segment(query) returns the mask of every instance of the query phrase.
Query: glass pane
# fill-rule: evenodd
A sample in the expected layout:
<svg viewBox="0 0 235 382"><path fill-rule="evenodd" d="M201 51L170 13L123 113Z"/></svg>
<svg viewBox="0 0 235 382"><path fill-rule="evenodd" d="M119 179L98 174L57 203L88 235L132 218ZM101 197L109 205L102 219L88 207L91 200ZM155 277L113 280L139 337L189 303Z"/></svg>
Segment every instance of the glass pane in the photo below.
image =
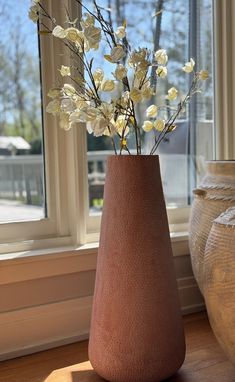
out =
<svg viewBox="0 0 235 382"><path fill-rule="evenodd" d="M166 105L166 100L165 96L170 88L174 86L184 95L188 91L192 77L181 70L184 63L188 61L190 57L194 57L198 69L205 69L209 71L210 77L203 86L203 92L193 97L190 105L176 122L177 127L175 131L162 141L157 153L160 157L163 186L167 205L169 207L178 207L185 206L191 203L192 190L203 173L205 159L213 159L213 117L212 44L212 0L157 0L153 1L145 0L106 0L98 3L104 8L104 13L108 15L107 10L111 10L114 27L122 25L123 21L127 20L127 30L129 42L132 48L145 47L155 50L159 48L166 49L169 57L168 66L168 77L158 80L156 97L151 99L151 103ZM101 212L103 200L103 188L105 176L105 158L113 153L110 139L106 137L97 138L88 134L88 160L90 213L95 214ZM112 78L113 66L103 59L102 54L109 52L104 41L98 52L91 51L94 58L94 70L98 67L103 69L107 78ZM136 111L140 127L146 117L144 112L149 104L137 104ZM145 152L149 153L153 143L154 135L149 133L142 137ZM130 137L128 142L129 148L133 148L134 138ZM85 4L93 10L93 1L89 0Z"/></svg>
<svg viewBox="0 0 235 382"><path fill-rule="evenodd" d="M9 2L0 0L0 222L10 222L45 218L44 181L42 138L41 88L40 83L39 55L37 27L28 19L29 0L13 0Z"/></svg>

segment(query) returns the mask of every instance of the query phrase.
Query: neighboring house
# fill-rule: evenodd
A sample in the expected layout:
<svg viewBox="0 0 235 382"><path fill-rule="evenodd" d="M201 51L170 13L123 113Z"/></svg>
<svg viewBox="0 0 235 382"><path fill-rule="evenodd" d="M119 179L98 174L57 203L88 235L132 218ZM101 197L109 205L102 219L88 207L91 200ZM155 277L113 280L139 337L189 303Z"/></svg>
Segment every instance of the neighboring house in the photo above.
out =
<svg viewBox="0 0 235 382"><path fill-rule="evenodd" d="M19 136L0 136L0 155L9 155L26 154L28 153L31 147L29 143L23 138Z"/></svg>

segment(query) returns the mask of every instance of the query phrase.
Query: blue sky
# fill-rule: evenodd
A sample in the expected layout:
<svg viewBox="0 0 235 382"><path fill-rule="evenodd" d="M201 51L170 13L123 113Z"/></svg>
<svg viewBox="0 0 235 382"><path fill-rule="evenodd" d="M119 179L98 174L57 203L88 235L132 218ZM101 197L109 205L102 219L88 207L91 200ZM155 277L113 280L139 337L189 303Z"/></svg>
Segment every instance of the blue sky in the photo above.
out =
<svg viewBox="0 0 235 382"><path fill-rule="evenodd" d="M25 50L30 51L32 55L36 57L38 56L37 35L36 25L28 18L28 11L31 1L29 0L11 0L6 2L5 0L0 0L0 26L1 40L5 43L9 44L11 40L11 34L21 33L24 41L24 46Z"/></svg>

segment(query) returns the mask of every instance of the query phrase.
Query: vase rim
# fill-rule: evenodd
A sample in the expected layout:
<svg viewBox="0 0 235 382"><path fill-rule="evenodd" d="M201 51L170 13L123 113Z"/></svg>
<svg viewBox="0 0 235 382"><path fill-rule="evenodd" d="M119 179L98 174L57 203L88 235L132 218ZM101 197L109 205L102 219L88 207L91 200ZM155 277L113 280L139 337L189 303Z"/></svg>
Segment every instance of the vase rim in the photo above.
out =
<svg viewBox="0 0 235 382"><path fill-rule="evenodd" d="M159 158L159 155L142 154L140 155L133 154L129 155L127 154L121 155L117 155L114 154L110 155L106 158L119 158L117 159L123 158L127 158L125 159L129 158L130 159L135 158L136 160L136 158L140 159L141 158L146 159L155 158Z"/></svg>

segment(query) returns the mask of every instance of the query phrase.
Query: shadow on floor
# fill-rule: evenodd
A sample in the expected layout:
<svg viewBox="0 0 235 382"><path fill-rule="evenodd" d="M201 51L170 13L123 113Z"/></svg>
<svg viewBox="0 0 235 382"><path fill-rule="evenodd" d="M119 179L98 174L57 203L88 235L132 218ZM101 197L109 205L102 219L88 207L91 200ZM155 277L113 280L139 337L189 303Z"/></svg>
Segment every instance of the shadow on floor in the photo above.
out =
<svg viewBox="0 0 235 382"><path fill-rule="evenodd" d="M99 376L98 375L94 370L86 370L84 371L72 371L71 374L71 382L107 382L107 381ZM167 382L185 382L189 381L189 378L187 378L186 374L181 370L173 376L164 381Z"/></svg>
<svg viewBox="0 0 235 382"><path fill-rule="evenodd" d="M99 376L98 375L94 370L89 370L85 371L72 371L71 374L71 382L104 382L107 380L105 380Z"/></svg>

